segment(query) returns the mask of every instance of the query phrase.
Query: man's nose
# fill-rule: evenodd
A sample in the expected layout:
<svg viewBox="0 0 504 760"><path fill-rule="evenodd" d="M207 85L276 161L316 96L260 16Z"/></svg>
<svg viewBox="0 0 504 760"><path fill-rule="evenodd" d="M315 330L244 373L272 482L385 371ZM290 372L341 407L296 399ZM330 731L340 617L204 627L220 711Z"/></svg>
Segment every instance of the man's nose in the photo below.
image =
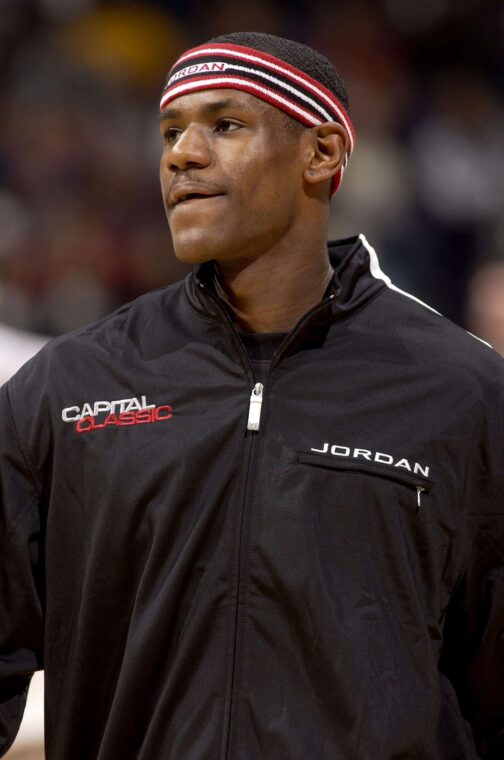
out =
<svg viewBox="0 0 504 760"><path fill-rule="evenodd" d="M197 126L191 125L180 134L168 153L169 168L173 171L197 167L205 167L210 163L211 159L210 147L204 130Z"/></svg>

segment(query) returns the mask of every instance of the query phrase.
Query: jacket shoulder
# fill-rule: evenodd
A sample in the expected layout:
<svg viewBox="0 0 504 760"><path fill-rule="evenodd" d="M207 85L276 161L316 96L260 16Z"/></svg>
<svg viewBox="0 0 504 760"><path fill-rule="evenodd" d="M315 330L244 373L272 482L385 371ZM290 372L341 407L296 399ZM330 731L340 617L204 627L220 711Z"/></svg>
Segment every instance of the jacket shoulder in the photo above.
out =
<svg viewBox="0 0 504 760"><path fill-rule="evenodd" d="M382 329L392 334L396 340L420 362L429 365L433 371L443 371L450 375L453 371L460 380L462 374L478 383L496 380L504 381L504 360L488 343L457 325L414 296L393 287L386 287L380 294L374 304L374 320L377 316Z"/></svg>
<svg viewBox="0 0 504 760"><path fill-rule="evenodd" d="M130 302L121 306L110 314L96 322L84 326L51 341L47 347L48 351L60 351L72 345L80 345L101 346L116 349L125 341L138 339L148 328L151 322L162 315L165 320L170 321L172 309L176 309L176 303L183 289L183 281L144 294Z"/></svg>
<svg viewBox="0 0 504 760"><path fill-rule="evenodd" d="M177 331L174 326L179 321L177 317L185 283L181 281L166 287L147 293L124 305L100 320L53 339L45 345L4 385L12 399L43 395L43 389L53 385L52 380L62 376L78 378L83 372L90 373L93 367L99 367L102 362L123 363L133 362L152 350L170 350L170 342L177 342ZM163 347L158 346L162 335Z"/></svg>
<svg viewBox="0 0 504 760"><path fill-rule="evenodd" d="M118 351L123 344L129 340L137 340L148 328L150 323L160 317L169 322L173 310L177 308L175 304L178 300L183 289L183 280L176 283L142 295L132 301L121 306L110 314L95 322L83 326L51 340L33 358L46 358L52 355L60 355L73 349L83 349L87 347L92 350L106 349L114 351Z"/></svg>

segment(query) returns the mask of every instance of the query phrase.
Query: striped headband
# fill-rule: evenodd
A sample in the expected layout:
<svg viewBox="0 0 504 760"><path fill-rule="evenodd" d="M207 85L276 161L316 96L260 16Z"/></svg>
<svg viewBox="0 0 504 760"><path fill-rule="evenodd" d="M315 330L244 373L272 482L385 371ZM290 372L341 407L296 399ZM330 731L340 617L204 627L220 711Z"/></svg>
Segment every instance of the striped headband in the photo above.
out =
<svg viewBox="0 0 504 760"><path fill-rule="evenodd" d="M328 122L336 122L345 128L349 138L349 147L343 167L334 178L332 192L336 192L342 181L344 169L353 150L355 139L354 127L346 110L334 93L306 73L280 59L253 48L225 43L215 43L194 48L181 55L170 71L167 83L163 91L160 104L161 111L174 99L183 95L203 90L224 88L241 90L257 97L278 108L307 127L312 127Z"/></svg>

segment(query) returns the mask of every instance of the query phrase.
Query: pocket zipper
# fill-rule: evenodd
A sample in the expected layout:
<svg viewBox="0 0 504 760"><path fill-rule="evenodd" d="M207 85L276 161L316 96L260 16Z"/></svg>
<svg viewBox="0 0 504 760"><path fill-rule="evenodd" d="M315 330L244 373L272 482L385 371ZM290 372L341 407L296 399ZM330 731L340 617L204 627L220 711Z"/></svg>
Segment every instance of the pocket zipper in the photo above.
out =
<svg viewBox="0 0 504 760"><path fill-rule="evenodd" d="M297 452L297 459L299 463L330 469L351 472L359 472L369 476L384 478L395 482L409 488L414 488L417 494L416 505L416 511L418 512L422 505L422 494L428 494L432 486L432 481L425 481L425 485L420 485L414 478L413 474L387 471L373 467L364 468L360 462L334 460L324 456L302 452Z"/></svg>
<svg viewBox="0 0 504 760"><path fill-rule="evenodd" d="M426 491L426 488L422 486L416 486L417 496L417 511L420 509L421 505L421 494Z"/></svg>

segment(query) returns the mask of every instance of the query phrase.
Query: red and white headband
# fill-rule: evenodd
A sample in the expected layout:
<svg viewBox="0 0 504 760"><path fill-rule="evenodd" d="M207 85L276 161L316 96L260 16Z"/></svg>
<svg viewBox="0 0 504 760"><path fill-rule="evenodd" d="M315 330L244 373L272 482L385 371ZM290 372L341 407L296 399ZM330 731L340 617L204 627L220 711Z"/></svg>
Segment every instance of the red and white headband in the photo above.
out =
<svg viewBox="0 0 504 760"><path fill-rule="evenodd" d="M349 146L344 167L333 179L333 193L340 187L344 169L351 154L355 143L355 132L350 118L343 105L331 91L307 74L280 59L253 48L225 43L211 43L190 50L183 54L172 67L160 103L161 112L173 99L186 94L209 89L237 89L251 94L278 108L307 127L317 126L326 122L337 122L345 128L349 138Z"/></svg>

